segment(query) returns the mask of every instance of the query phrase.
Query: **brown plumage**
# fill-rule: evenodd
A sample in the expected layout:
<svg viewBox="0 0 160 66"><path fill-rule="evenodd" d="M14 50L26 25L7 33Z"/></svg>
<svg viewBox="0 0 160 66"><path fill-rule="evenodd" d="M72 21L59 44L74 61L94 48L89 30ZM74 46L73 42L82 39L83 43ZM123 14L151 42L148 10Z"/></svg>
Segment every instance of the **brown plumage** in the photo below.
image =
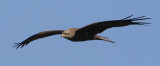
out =
<svg viewBox="0 0 160 66"><path fill-rule="evenodd" d="M123 19L117 20L113 20L107 21L97 22L86 26L81 28L70 28L66 30L58 30L44 31L34 35L28 38L20 43L14 43L17 45L13 46L17 48L21 47L21 48L25 45L26 45L31 42L38 39L50 36L52 35L61 34L62 36L63 37L69 40L74 41L79 41L94 40L102 40L107 41L113 43L115 42L112 41L107 39L107 37L98 36L97 34L100 33L109 28L115 27L119 27L131 25L140 25L149 24L151 23L139 22L132 22L135 21L142 20L151 19L149 18L143 18L146 16L143 16L135 18L129 19L132 15L133 16L132 14L131 16L129 16Z"/></svg>

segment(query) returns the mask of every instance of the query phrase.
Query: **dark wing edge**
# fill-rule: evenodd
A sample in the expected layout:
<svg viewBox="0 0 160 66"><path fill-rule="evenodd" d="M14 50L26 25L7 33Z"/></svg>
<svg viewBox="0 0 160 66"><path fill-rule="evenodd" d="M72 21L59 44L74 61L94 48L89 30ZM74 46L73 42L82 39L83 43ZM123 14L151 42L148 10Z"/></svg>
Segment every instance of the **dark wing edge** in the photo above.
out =
<svg viewBox="0 0 160 66"><path fill-rule="evenodd" d="M112 20L108 21L96 22L81 28L76 32L87 32L91 34L95 34L100 33L109 28L116 27L121 27L131 25L141 25L150 24L152 23L138 22L133 22L136 21L150 19L152 18L147 18L144 16L139 17L135 18L128 19L134 15L131 15L127 17L119 20Z"/></svg>
<svg viewBox="0 0 160 66"><path fill-rule="evenodd" d="M31 42L38 39L46 37L53 35L59 34L63 34L61 33L65 30L53 30L49 31L46 31L40 32L28 38L20 43L14 43L17 44L12 47L16 47L17 50L20 46L21 48L25 45L26 45Z"/></svg>

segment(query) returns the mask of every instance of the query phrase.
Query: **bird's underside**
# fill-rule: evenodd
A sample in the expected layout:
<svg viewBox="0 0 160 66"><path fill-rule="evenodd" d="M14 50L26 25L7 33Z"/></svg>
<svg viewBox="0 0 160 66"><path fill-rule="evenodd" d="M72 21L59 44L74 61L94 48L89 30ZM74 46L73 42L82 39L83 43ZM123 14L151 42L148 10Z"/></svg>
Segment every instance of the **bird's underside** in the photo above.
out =
<svg viewBox="0 0 160 66"><path fill-rule="evenodd" d="M58 30L44 31L36 34L28 38L20 43L14 43L17 45L13 46L17 48L21 47L21 48L25 45L26 45L35 40L46 37L54 35L61 34L61 36L71 41L80 41L95 40L102 40L107 41L113 43L114 43L114 42L105 37L99 36L97 34L102 32L107 29L114 27L121 27L131 25L140 25L149 24L151 23L139 22L133 22L135 21L142 20L151 19L149 18L145 18L145 16L143 16L135 18L129 19L129 18L134 15L131 15L127 17L119 20L112 20L108 21L96 22L89 25L85 26L81 28L72 28L65 30Z"/></svg>
<svg viewBox="0 0 160 66"><path fill-rule="evenodd" d="M76 42L84 41L91 40L102 40L107 41L113 43L114 43L114 42L110 40L106 37L101 36L94 34L89 34L88 32L84 33L77 33L79 34L75 33L74 32L77 32L72 30L75 30L79 30L81 28L68 28L70 29L66 30L67 31L71 30L73 31L73 32L70 31L73 35L74 34L74 36L72 37L64 37L66 36L62 34L62 38L63 37L71 41ZM64 34L65 32L66 31L63 32Z"/></svg>

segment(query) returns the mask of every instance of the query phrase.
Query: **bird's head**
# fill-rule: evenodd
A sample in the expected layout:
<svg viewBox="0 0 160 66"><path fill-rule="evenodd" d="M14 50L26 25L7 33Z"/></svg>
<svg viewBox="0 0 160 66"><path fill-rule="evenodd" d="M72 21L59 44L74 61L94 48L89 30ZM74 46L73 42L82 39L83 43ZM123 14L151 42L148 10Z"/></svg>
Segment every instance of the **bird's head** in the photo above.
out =
<svg viewBox="0 0 160 66"><path fill-rule="evenodd" d="M61 36L65 38L72 38L71 34L67 32L63 32Z"/></svg>
<svg viewBox="0 0 160 66"><path fill-rule="evenodd" d="M74 37L75 31L76 33L77 28L72 28L65 30L62 34L61 36L65 38L70 38Z"/></svg>

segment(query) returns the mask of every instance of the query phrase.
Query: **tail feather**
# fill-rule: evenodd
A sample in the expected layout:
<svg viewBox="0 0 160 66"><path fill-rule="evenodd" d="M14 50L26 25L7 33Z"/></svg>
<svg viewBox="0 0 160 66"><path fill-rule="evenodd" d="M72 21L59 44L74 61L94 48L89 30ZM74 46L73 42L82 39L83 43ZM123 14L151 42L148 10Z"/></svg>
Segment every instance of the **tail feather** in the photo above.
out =
<svg viewBox="0 0 160 66"><path fill-rule="evenodd" d="M108 39L104 39L108 37L104 37L96 35L94 38L96 40L102 40L107 41L112 43L116 43L115 42Z"/></svg>

